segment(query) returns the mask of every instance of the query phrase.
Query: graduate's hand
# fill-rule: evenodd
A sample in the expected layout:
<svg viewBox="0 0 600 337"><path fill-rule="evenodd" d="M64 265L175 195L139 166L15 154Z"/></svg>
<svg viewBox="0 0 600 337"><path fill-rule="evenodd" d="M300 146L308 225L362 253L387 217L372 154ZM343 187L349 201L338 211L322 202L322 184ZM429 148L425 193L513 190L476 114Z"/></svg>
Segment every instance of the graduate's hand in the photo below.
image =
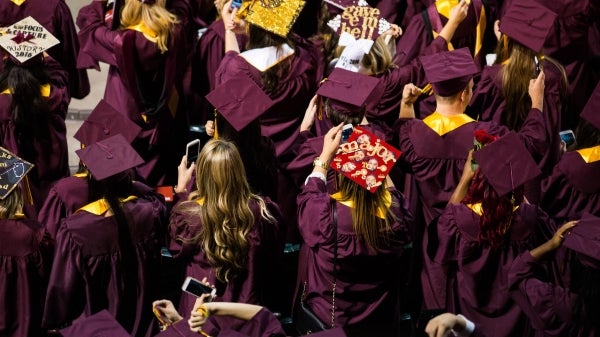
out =
<svg viewBox="0 0 600 337"><path fill-rule="evenodd" d="M575 227L578 222L577 220L573 220L575 221L570 221L561 226L555 233L551 239L549 240L551 243L551 247L552 249L556 249L561 246L564 240L565 236L566 235L570 234L570 230L574 227Z"/></svg>
<svg viewBox="0 0 600 337"><path fill-rule="evenodd" d="M235 7L232 10L231 6L232 0L228 0L230 1L225 2L222 8L221 13L222 20L226 31L231 31L237 34L241 34L245 32L245 21L241 19L237 18L237 15L239 8Z"/></svg>
<svg viewBox="0 0 600 337"><path fill-rule="evenodd" d="M402 104L407 105L413 105L419 97L422 91L423 90L419 88L412 83L411 83L404 85L403 92L401 102Z"/></svg>
<svg viewBox="0 0 600 337"><path fill-rule="evenodd" d="M191 180L191 179L196 167L195 163L192 163L188 169L187 164L187 157L184 155L178 168L178 182L175 189L176 193L184 192L187 185Z"/></svg>
<svg viewBox="0 0 600 337"><path fill-rule="evenodd" d="M464 330L466 326L466 321L462 318L458 316L451 313L445 313L435 317L430 320L425 328L425 332L427 333L429 337L441 337L450 336L451 330L460 331Z"/></svg>
<svg viewBox="0 0 600 337"><path fill-rule="evenodd" d="M544 71L540 71L538 78L530 80L528 91L530 97L532 102L532 108L535 108L543 112L544 95L545 85L545 75Z"/></svg>
<svg viewBox="0 0 600 337"><path fill-rule="evenodd" d="M340 123L340 124L331 128L327 133L324 138L323 149L321 155L318 157L324 162L329 163L337 151L341 140L341 134L344 123Z"/></svg>
<svg viewBox="0 0 600 337"><path fill-rule="evenodd" d="M466 1L460 1L457 5L452 8L450 12L450 16L448 22L457 25L457 26L467 17L469 5Z"/></svg>
<svg viewBox="0 0 600 337"><path fill-rule="evenodd" d="M207 135L207 136L212 137L214 136L215 129L214 126L214 121L212 120L208 120L205 125L205 131Z"/></svg>
<svg viewBox="0 0 600 337"><path fill-rule="evenodd" d="M467 159L464 166L462 175L461 180L463 180L466 182L470 182L472 179L474 175L473 165L473 154L474 150L470 148Z"/></svg>
<svg viewBox="0 0 600 337"><path fill-rule="evenodd" d="M202 332L202 327L206 322L206 321L213 311L208 303L204 303L203 295L197 299L188 321L189 326L191 331L196 332Z"/></svg>
<svg viewBox="0 0 600 337"><path fill-rule="evenodd" d="M395 24L391 24L391 27L385 32L381 35L389 35L395 38L399 38L403 33L402 28Z"/></svg>
<svg viewBox="0 0 600 337"><path fill-rule="evenodd" d="M309 131L312 127L314 123L314 120L317 109L317 105L318 95L314 95L312 99L311 99L307 108L305 112L304 117L301 123L300 130L300 132L307 131Z"/></svg>
<svg viewBox="0 0 600 337"><path fill-rule="evenodd" d="M158 300L153 302L152 306L155 313L159 319L164 324L170 325L175 323L184 318L179 314L171 301L163 299L164 300Z"/></svg>

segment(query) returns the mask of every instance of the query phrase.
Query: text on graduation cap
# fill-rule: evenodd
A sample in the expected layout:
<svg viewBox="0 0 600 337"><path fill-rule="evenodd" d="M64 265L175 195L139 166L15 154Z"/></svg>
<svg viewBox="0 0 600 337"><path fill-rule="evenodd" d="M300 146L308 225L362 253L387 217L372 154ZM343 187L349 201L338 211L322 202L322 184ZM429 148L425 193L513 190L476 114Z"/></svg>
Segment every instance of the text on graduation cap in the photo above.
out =
<svg viewBox="0 0 600 337"><path fill-rule="evenodd" d="M369 142L363 142L359 140L350 141L346 143L340 145L338 149L336 154L345 153L353 153L359 150L367 151L366 156L371 157L378 156L386 165L391 160L393 164L397 161L396 155L381 144L379 139L377 139L374 145Z"/></svg>
<svg viewBox="0 0 600 337"><path fill-rule="evenodd" d="M367 7L363 6L348 6L341 15L342 18L341 23L341 32L345 32L351 35L356 39L365 39L372 40L375 33L375 29L378 29L379 23L380 12L378 8Z"/></svg>

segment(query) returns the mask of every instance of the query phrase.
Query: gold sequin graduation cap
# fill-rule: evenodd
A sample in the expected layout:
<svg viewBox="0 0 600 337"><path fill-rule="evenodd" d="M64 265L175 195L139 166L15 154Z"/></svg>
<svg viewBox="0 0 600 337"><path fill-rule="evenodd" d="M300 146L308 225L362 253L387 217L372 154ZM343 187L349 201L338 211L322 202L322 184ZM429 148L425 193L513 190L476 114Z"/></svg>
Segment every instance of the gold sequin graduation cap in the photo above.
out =
<svg viewBox="0 0 600 337"><path fill-rule="evenodd" d="M260 27L268 31L283 37L287 36L305 4L305 1L301 0L253 0L249 6L246 14L244 18L245 21Z"/></svg>

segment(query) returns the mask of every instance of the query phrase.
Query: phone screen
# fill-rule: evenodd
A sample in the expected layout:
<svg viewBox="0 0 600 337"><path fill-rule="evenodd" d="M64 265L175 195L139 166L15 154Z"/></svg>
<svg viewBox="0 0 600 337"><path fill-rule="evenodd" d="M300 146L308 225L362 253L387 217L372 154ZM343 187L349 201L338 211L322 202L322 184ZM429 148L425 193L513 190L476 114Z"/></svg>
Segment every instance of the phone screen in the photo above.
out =
<svg viewBox="0 0 600 337"><path fill-rule="evenodd" d="M195 163L198 157L199 152L200 148L200 142L198 141L193 141L189 143L188 143L186 152L187 160L187 166L190 167L192 163Z"/></svg>
<svg viewBox="0 0 600 337"><path fill-rule="evenodd" d="M575 136L572 130L566 130L560 132L560 137L563 142L565 142L567 147L568 147L574 144L575 142Z"/></svg>
<svg viewBox="0 0 600 337"><path fill-rule="evenodd" d="M209 294L213 292L213 288L210 287L203 284L199 281L193 278L189 277L185 280L183 287L182 286L182 290L183 290L198 297L199 297L204 294Z"/></svg>
<svg viewBox="0 0 600 337"><path fill-rule="evenodd" d="M346 143L351 135L353 131L353 127L352 124L347 124L343 126L341 137L341 141L342 143Z"/></svg>
<svg viewBox="0 0 600 337"><path fill-rule="evenodd" d="M233 0L231 4L231 8L233 9L234 8L238 8L239 10L240 6L241 8L242 0Z"/></svg>

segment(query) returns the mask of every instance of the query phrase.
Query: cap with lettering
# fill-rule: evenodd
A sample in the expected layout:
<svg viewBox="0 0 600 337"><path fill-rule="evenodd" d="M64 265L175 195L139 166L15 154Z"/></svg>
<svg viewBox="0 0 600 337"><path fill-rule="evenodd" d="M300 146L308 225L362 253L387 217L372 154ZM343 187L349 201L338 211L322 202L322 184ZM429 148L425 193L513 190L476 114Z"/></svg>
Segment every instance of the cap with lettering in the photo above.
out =
<svg viewBox="0 0 600 337"><path fill-rule="evenodd" d="M491 142L477 151L473 152L473 156L490 185L492 186L499 196L503 196L521 186L541 174L540 170L517 134L513 132L510 132L496 140Z"/></svg>
<svg viewBox="0 0 600 337"><path fill-rule="evenodd" d="M34 165L20 158L11 152L0 146L0 199L5 199L14 189L26 175L34 166Z"/></svg>
<svg viewBox="0 0 600 337"><path fill-rule="evenodd" d="M368 99L376 95L376 88L380 82L379 78L358 73L339 68L335 68L329 76L322 83L317 92L317 94L323 97L329 98L329 105L335 110L340 113L350 115L357 115L363 112Z"/></svg>
<svg viewBox="0 0 600 337"><path fill-rule="evenodd" d="M274 103L266 93L253 80L246 76L229 80L217 87L205 97L217 110L237 131L241 130L253 121L257 119L271 107Z"/></svg>
<svg viewBox="0 0 600 337"><path fill-rule="evenodd" d="M243 18L245 21L260 27L268 31L283 37L287 36L305 4L305 1L301 0L254 0L248 7L245 17Z"/></svg>
<svg viewBox="0 0 600 337"><path fill-rule="evenodd" d="M27 61L31 60L31 62L35 61L34 58L50 48L61 42L55 37L33 18L29 16L5 28L4 34L0 36L0 45L10 56L10 57L16 64L27 65Z"/></svg>
<svg viewBox="0 0 600 337"><path fill-rule="evenodd" d="M102 98L74 135L74 138L86 145L100 141L115 135L120 134L124 136L126 140L130 143L134 140L142 128L119 112Z"/></svg>
<svg viewBox="0 0 600 337"><path fill-rule="evenodd" d="M133 148L123 135L118 134L85 147L76 151L77 155L86 166L96 180L102 180L120 173L144 163L144 161Z"/></svg>
<svg viewBox="0 0 600 337"><path fill-rule="evenodd" d="M421 62L427 79L431 84L435 93L440 96L446 97L454 95L465 89L469 82L479 70L475 64L468 48L462 48L452 51L447 51L420 57Z"/></svg>
<svg viewBox="0 0 600 337"><path fill-rule="evenodd" d="M512 1L504 16L500 19L499 30L504 34L536 52L540 52L548 34L557 16L558 15L537 1Z"/></svg>
<svg viewBox="0 0 600 337"><path fill-rule="evenodd" d="M596 128L600 130L600 82L594 90L592 94L588 100L583 110L580 115L580 117L586 120Z"/></svg>
<svg viewBox="0 0 600 337"><path fill-rule="evenodd" d="M385 179L400 156L401 152L362 127L358 126L354 129L347 142L340 145L336 154L329 166L374 194Z"/></svg>
<svg viewBox="0 0 600 337"><path fill-rule="evenodd" d="M130 337L130 335L116 320L107 310L103 310L76 322L68 327L60 330L61 335L64 337L99 337L103 336L118 337Z"/></svg>

